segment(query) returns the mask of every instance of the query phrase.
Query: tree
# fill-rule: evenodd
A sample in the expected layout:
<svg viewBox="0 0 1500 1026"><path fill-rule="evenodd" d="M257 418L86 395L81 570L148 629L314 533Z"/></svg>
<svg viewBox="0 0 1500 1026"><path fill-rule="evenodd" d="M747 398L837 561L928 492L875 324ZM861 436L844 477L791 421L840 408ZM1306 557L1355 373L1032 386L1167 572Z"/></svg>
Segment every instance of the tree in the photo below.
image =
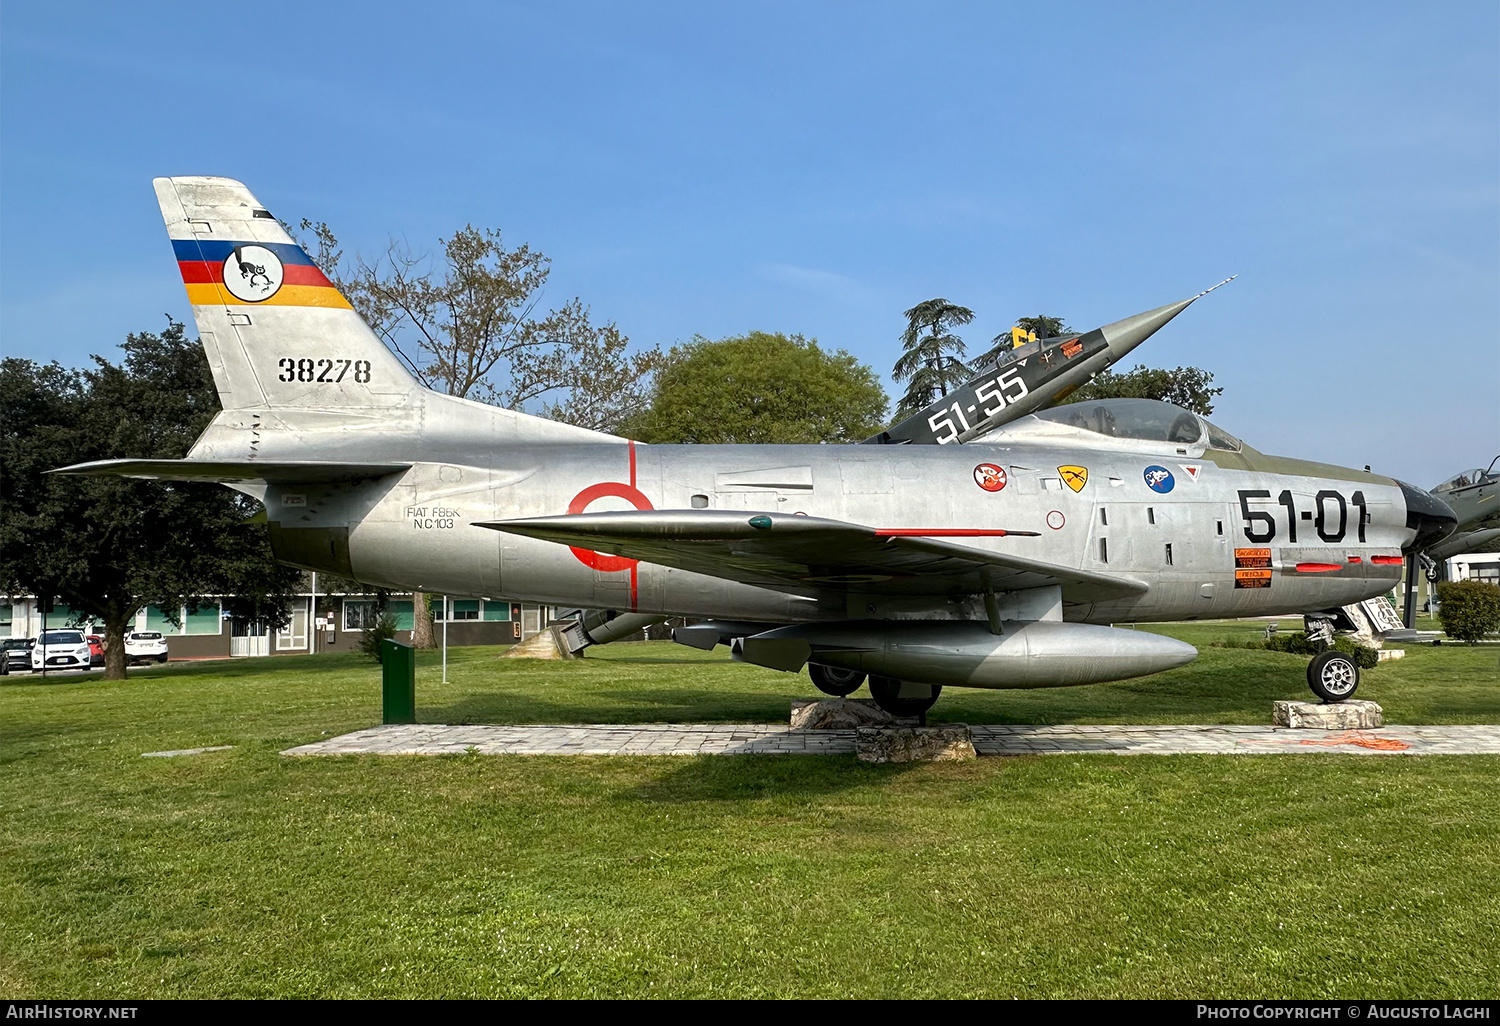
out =
<svg viewBox="0 0 1500 1026"><path fill-rule="evenodd" d="M359 644L360 651L377 662L382 662L382 642L394 638L397 629L396 620L389 608L389 594L383 590L377 590L376 609L374 616L361 630Z"/></svg>
<svg viewBox="0 0 1500 1026"><path fill-rule="evenodd" d="M1039 315L1035 317L1022 317L1017 320L1016 325L1029 333L1035 333L1039 339L1074 334L1074 330L1067 326L1063 318L1044 315Z"/></svg>
<svg viewBox="0 0 1500 1026"><path fill-rule="evenodd" d="M646 404L652 376L664 358L657 348L629 353L629 340L612 321L594 326L589 308L577 297L544 315L537 308L550 271L550 259L526 245L508 249L499 230L466 226L440 242L442 255L436 267L430 256L414 254L405 244L392 241L383 257L373 262L358 259L346 270L338 240L327 224L302 220L301 229L313 233L317 263L373 329L409 366L425 387L518 410L534 407L539 414L597 430L613 431L622 419Z"/></svg>
<svg viewBox="0 0 1500 1026"><path fill-rule="evenodd" d="M623 419L645 407L652 377L664 359L658 348L629 353L629 339L611 322L594 326L589 309L577 297L542 316L537 307L550 271L550 259L526 245L507 249L499 230L467 226L439 242L443 252L438 265L393 239L384 257L371 263L360 258L346 271L337 238L327 224L303 219L300 229L313 235L317 264L371 326L429 388L518 410L534 405L538 414L595 430L615 432ZM426 595L413 592L413 646L428 649L437 646Z"/></svg>
<svg viewBox="0 0 1500 1026"><path fill-rule="evenodd" d="M814 340L777 333L753 332L715 341L700 337L671 350L666 366L658 375L650 406L625 424L625 433L641 441L661 443L781 443L855 442L881 429L888 400L873 370L842 350L827 352Z"/></svg>
<svg viewBox="0 0 1500 1026"><path fill-rule="evenodd" d="M1034 334L1039 339L1076 334L1075 330L1067 326L1063 318L1045 315L1039 315L1035 317L1021 317L1014 324L1028 334ZM991 342L991 348L974 361L974 367L982 367L996 362L1001 353L1012 348L1014 344L1012 332L1008 330L996 336Z"/></svg>
<svg viewBox="0 0 1500 1026"><path fill-rule="evenodd" d="M1179 367L1169 370L1138 365L1130 371L1122 374L1105 371L1070 394L1063 402L1068 403L1107 398L1144 398L1169 402L1205 416L1213 413L1213 398L1223 392L1222 387L1211 387L1213 373L1194 367Z"/></svg>
<svg viewBox="0 0 1500 1026"><path fill-rule="evenodd" d="M63 599L72 609L102 619L106 632L106 678L125 677L124 633L139 609L152 604L172 612L184 605L194 609L204 597L223 596L232 614L283 627L302 572L273 562L264 524L249 522L259 505L248 497L214 484L145 482L120 478L63 476L46 473L66 464L117 457L182 458L220 406L201 345L186 338L183 325L171 322L165 332L129 335L123 367L94 356L95 367L79 371L12 358L0 362L0 469L0 586L9 591Z"/></svg>
<svg viewBox="0 0 1500 1026"><path fill-rule="evenodd" d="M960 358L965 354L965 343L952 329L972 322L974 314L970 309L953 304L941 297L922 302L903 313L909 322L901 337L903 353L894 366L893 375L897 382L907 382L906 392L899 402L896 417L898 421L924 408L940 396L966 381L972 372Z"/></svg>

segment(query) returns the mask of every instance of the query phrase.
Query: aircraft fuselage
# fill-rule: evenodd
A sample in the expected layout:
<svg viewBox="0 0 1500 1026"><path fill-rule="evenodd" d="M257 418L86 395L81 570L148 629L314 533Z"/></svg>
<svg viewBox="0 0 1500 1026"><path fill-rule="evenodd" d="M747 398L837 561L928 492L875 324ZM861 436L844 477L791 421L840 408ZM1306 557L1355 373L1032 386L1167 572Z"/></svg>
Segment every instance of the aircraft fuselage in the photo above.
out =
<svg viewBox="0 0 1500 1026"><path fill-rule="evenodd" d="M798 514L907 531L1010 530L1035 535L963 539L964 544L1146 582L1144 595L1065 605L1063 619L1091 623L1140 622L1261 615L1337 607L1388 592L1400 579L1402 546L1412 538L1400 484L1378 475L1252 454L1104 451L977 443L960 446L691 446L634 444L519 444L491 450L429 442L407 472L355 483L265 486L264 495L278 556L307 567L337 572L392 589L510 598L551 604L766 621L984 617L980 596L866 593L855 580L810 581L795 594L477 528L478 522L611 510L696 508ZM1276 464L1277 471L1234 466L1258 461Z"/></svg>

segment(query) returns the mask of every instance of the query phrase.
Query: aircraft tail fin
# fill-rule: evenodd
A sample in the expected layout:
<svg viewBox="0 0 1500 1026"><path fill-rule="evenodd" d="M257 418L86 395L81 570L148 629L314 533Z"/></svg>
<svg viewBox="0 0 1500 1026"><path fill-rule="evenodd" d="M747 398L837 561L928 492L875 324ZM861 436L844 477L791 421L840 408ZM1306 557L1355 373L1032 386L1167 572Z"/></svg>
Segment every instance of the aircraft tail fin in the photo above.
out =
<svg viewBox="0 0 1500 1026"><path fill-rule="evenodd" d="M372 408L402 406L423 387L374 333L275 217L237 180L213 177L156 178L153 183L224 410L271 407Z"/></svg>

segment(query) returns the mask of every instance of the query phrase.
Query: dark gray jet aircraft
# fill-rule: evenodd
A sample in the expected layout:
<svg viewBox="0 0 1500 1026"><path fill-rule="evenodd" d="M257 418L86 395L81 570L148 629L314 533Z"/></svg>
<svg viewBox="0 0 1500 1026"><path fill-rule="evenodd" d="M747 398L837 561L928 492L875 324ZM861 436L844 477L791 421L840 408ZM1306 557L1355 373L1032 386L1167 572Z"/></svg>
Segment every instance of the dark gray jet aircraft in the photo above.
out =
<svg viewBox="0 0 1500 1026"><path fill-rule="evenodd" d="M1500 462L1498 456L1489 468L1465 471L1436 486L1432 491L1454 510L1459 522L1452 534L1425 550L1424 554L1439 562L1465 552L1492 552L1500 543L1500 474L1495 473L1495 464Z"/></svg>
<svg viewBox="0 0 1500 1026"><path fill-rule="evenodd" d="M961 386L896 425L866 440L870 444L944 444L969 442L1023 416L1047 408L1123 358L1198 299L1233 280L1233 276L1188 299L1129 317L1085 333L1040 339L1015 335L1016 346L1002 351L998 359Z"/></svg>
<svg viewBox="0 0 1500 1026"><path fill-rule="evenodd" d="M1426 492L1368 472L1265 455L1191 412L1145 399L1087 402L1026 415L967 445L648 445L429 391L418 383L242 183L222 178L170 178L154 184L223 407L184 460L112 460L66 468L73 473L221 482L265 504L272 546L282 561L396 590L510 598L644 615L707 615L719 621L678 632L681 640L707 647L728 639L738 660L810 675L825 692L848 694L866 679L879 704L901 715L926 711L944 686L1019 688L1089 684L1159 672L1191 661L1197 652L1179 640L1110 624L1293 613L1336 607L1386 593L1399 578L1404 551L1429 546L1453 529L1454 512ZM1359 676L1353 660L1330 650L1308 668L1311 688L1330 701L1353 695Z"/></svg>

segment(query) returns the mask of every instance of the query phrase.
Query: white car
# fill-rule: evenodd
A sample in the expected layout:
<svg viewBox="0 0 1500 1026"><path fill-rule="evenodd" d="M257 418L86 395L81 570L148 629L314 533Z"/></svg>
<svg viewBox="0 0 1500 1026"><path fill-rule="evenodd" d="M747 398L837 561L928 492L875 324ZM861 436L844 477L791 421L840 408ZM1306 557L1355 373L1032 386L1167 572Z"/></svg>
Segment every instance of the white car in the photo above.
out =
<svg viewBox="0 0 1500 1026"><path fill-rule="evenodd" d="M126 664L152 661L163 663L168 662L168 645L162 634L156 631L136 631L125 634L125 646Z"/></svg>
<svg viewBox="0 0 1500 1026"><path fill-rule="evenodd" d="M87 669L90 665L90 647L81 630L50 630L40 635L31 651L31 667L33 671L49 668L74 667Z"/></svg>

